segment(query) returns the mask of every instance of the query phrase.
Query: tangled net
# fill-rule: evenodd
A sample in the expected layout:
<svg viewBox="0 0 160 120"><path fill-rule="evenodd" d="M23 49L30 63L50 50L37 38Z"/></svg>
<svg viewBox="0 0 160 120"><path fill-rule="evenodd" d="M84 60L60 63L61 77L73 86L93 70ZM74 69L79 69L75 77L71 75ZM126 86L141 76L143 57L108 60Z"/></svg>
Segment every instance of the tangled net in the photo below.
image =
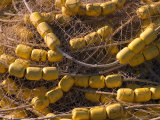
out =
<svg viewBox="0 0 160 120"><path fill-rule="evenodd" d="M117 10L114 14L107 16L94 17L82 16L72 16L70 21L67 26L56 21L50 25L52 27L53 31L61 41L61 45L60 48L66 53L71 56L71 59L64 57L62 61L53 63L48 62L40 62L30 61L32 66L46 67L49 66L57 67L58 71L60 72L60 76L57 80L51 81L39 80L41 81L30 81L25 78L17 78L8 74L7 71L5 74L1 74L1 85L5 79L13 79L15 83L19 86L17 93L10 95L1 87L2 92L1 99L9 99L8 103L11 104L9 108L4 107L7 103L1 103L0 118L8 119L10 114L14 112L20 113L21 112L16 110L25 110L26 118L36 118L45 116L47 112L43 112L35 110L31 105L31 99L27 100L31 93L28 92L27 96L24 100L23 92L24 94L24 88L29 90L44 86L49 90L57 86L58 82L61 80L64 75L79 76L109 75L114 74L122 74L125 78L134 79L146 79L150 81L159 83L160 79L160 75L159 74L160 70L159 66L160 62L159 56L151 61L147 61L143 64L136 67L131 67L128 65L123 65L117 64L113 67L89 67L85 65L79 64L74 60L77 60L87 64L97 65L101 65L108 64L116 60L116 54L109 54L112 46L116 43L120 51L123 48L132 40L139 35L140 32L143 31L142 26L142 20L137 17L136 10L141 6L146 5L138 0L128 0L122 8ZM12 4L3 9L0 13L0 40L1 48L3 53L18 58L15 54L15 50L17 45L22 44L29 45L31 48L49 50L45 44L42 38L38 33L34 26L24 23L24 16L29 13L25 5L23 0L12 0ZM46 111L50 111L47 113L61 114L66 113L70 113L71 110L78 107L85 107L102 106L102 102L97 102L95 103L85 99L85 95L83 89L82 91L74 87L68 92L63 94L63 98L54 104L50 104ZM72 38L83 37L88 34L98 29L107 24L112 26L114 30L113 35L107 41L114 40L114 43L108 44L101 43L97 46L87 47L86 49L73 51L70 48L69 42ZM131 116L126 119L140 119L138 120L151 119L159 116L160 110L160 106L155 109L159 110L155 112L153 108L152 104L156 104L159 101L152 100L152 101L145 103L143 107L141 106L126 112ZM54 4L53 0L31 0L27 2L32 10L36 11L40 13L45 12L49 12L53 11L56 13L62 13ZM126 87L126 84L133 84L138 83L141 87L147 85L153 85L149 83L134 82L134 80L123 84L122 87ZM25 26L26 30L30 30L32 35L30 36L25 36L23 29L19 34L20 26ZM103 0L81 0L81 2L86 3L99 3L106 2ZM97 90L109 92L113 93L117 91L117 88L111 89L106 88L102 89ZM120 102L111 97L110 100L103 105L108 105L110 104ZM126 107L132 107L138 104L121 103ZM20 108L11 105L13 102L16 106L20 106ZM19 95L19 99L17 99L17 94ZM150 103L150 107L146 106ZM11 109L9 113L7 109Z"/></svg>

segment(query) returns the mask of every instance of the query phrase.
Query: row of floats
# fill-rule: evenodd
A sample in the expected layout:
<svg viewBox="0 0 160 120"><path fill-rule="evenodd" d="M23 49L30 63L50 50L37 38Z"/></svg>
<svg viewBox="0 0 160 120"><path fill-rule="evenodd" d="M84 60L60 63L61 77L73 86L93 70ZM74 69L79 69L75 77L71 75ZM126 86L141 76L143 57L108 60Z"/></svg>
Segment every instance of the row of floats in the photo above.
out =
<svg viewBox="0 0 160 120"><path fill-rule="evenodd" d="M103 79L104 81L104 76L100 76L82 77L77 77L65 76L59 81L58 86L48 91L45 87L34 88L33 90L25 88L23 89L19 89L20 85L19 87L11 78L4 80L1 84L2 88L10 95L16 95L16 98L22 100L29 100L29 102L32 98L32 104L34 109L45 114L47 110L48 112L48 107L49 103L53 104L59 100L63 97L63 92L68 92L73 86L74 85L80 87L86 87L90 86L92 88L101 88ZM85 97L89 100L93 102L97 102L101 97L101 100L102 104L106 104L110 102L111 99L115 99L116 96L116 100L125 102L129 102L133 103L134 102L139 103L146 102L152 99L152 100L156 100L160 99L160 95L159 94L160 90L160 86L150 86L152 87L137 88L133 90L129 88L122 88L118 89L117 93L100 93L94 92L96 93L89 92L89 91L85 93ZM120 87L122 84L122 76L120 75L107 75L105 79L106 86L110 86L107 88L111 88ZM13 102L1 95L0 107L5 108L13 108L17 106L13 104ZM73 120L76 120L82 117L84 116L74 115L75 114L73 111L72 117ZM117 116L108 117L111 119L120 118L124 115L120 114ZM100 108L104 110L105 107L98 107L95 109L99 110ZM113 106L119 106L123 107L119 104L114 104ZM92 119L94 120L94 118L88 116L88 119ZM49 115L53 116L53 113ZM4 91L0 92L3 93L3 92ZM75 116L77 117L73 117L73 116ZM96 115L95 118L97 118ZM98 84L99 86L96 85Z"/></svg>

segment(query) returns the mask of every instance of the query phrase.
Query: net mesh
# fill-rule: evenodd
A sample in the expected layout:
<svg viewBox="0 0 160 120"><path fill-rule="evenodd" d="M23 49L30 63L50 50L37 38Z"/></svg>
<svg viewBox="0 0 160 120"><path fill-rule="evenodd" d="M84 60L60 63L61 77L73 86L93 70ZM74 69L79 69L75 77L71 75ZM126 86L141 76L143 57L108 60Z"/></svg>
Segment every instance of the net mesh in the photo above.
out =
<svg viewBox="0 0 160 120"><path fill-rule="evenodd" d="M77 37L83 37L88 34L107 24L111 25L114 29L115 33L112 39L116 42L127 41L136 38L143 29L141 29L142 21L137 17L136 12L137 8L145 4L138 0L128 0L125 5L122 9L118 9L114 14L108 16L94 17L73 16L67 27L55 21L54 22L56 23L51 25L53 31L61 41L61 48L68 54L74 58L80 61L90 64L105 64L110 63L116 60L115 55L108 55L109 50L104 44L106 43L101 43L97 46L104 46L100 48L96 46L91 47L87 47L87 49L81 50L71 51L69 43L70 39ZM4 53L13 56L17 58L15 54L15 49L18 44L22 43L30 46L33 48L43 49L48 51L49 50L44 43L43 39L41 37L38 33L34 26L30 24L24 24L24 15L29 13L26 8L22 0L12 0L11 4L4 9L1 13L0 22L0 44L5 47ZM147 61L143 64L133 68L128 65L109 71L112 68L89 68L76 63L64 57L63 61L55 63L44 62L37 62L31 61L31 66L38 66L42 67L47 66L56 66L60 72L64 73L87 74L96 74L102 71L106 75L115 74L119 73L123 75L127 78L150 79L148 80L159 82L160 78L159 71L160 71L159 64L160 66L159 56L151 61ZM50 104L49 107L53 113L59 114L64 113L70 111L74 108L79 107L87 107L103 105L100 102L96 103L91 102L85 99L85 92L81 92L73 88L68 93L64 93L63 98L54 104ZM12 95L10 95L5 92L2 98L6 98L6 96L12 100L14 100L19 106L24 105L28 105L32 102L30 101L15 98L17 94L23 95L24 92L19 92L25 88L32 89L42 86L45 86L48 90L56 86L63 76L59 76L58 80L52 81L31 81L24 79L26 78L19 79L15 77L11 76L7 73L1 75L1 84L6 78L11 78L18 84L19 88L18 92L17 92ZM56 11L60 13L59 9L54 6L54 0L31 0L27 1L29 5L33 11L42 12L47 12ZM141 109L137 109L133 110L127 112L131 114L129 119L141 119L144 117L148 118L152 118L159 115L160 110L155 112L152 108L145 108ZM25 26L25 30L26 29L30 30L32 35L30 39L28 39L28 36L22 35L23 39L18 35L18 31L20 26ZM30 109L26 108L27 117L37 117L33 108ZM82 0L82 2L87 3L93 3L97 2L99 3L106 2L106 0ZM98 89L102 91L116 92L118 89L110 89L104 88L106 89ZM119 51L128 44L124 44L118 45ZM114 98L110 98L110 100L107 104L117 102ZM146 113L145 115L140 115L137 117L138 111ZM2 112L1 115L9 115L10 113L6 112ZM157 103L157 101L151 101L147 103ZM137 83L142 86L147 84ZM42 116L45 115L42 113L38 113ZM126 86L125 82L122 87ZM124 105L128 106L131 104L126 104ZM25 31L21 31L22 34ZM131 83L136 83L134 82L128 82Z"/></svg>

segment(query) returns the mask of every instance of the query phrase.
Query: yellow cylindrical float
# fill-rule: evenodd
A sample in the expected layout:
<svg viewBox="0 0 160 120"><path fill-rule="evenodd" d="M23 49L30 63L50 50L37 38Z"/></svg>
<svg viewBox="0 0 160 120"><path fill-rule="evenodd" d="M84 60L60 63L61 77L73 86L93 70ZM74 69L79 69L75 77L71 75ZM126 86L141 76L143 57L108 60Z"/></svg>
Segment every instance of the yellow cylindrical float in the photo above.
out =
<svg viewBox="0 0 160 120"><path fill-rule="evenodd" d="M47 51L46 50L38 49L33 49L31 55L31 59L34 61L39 61L46 62L47 58Z"/></svg>
<svg viewBox="0 0 160 120"><path fill-rule="evenodd" d="M20 44L16 47L16 51L15 51L17 56L24 59L30 59L32 50L32 48L26 45Z"/></svg>
<svg viewBox="0 0 160 120"><path fill-rule="evenodd" d="M18 89L18 85L15 83L13 79L9 78L8 78L4 80L1 84L4 90L10 95L11 95L15 94Z"/></svg>
<svg viewBox="0 0 160 120"><path fill-rule="evenodd" d="M86 15L89 16L100 16L102 11L102 9L99 3L90 3L86 5Z"/></svg>
<svg viewBox="0 0 160 120"><path fill-rule="evenodd" d="M63 60L63 56L62 53L61 53L57 50L49 50L48 53L48 61L51 62L59 62Z"/></svg>
<svg viewBox="0 0 160 120"><path fill-rule="evenodd" d="M56 45L57 46L60 46L60 41L54 33L50 33L46 34L46 36L44 37L44 41L49 49L54 50L55 50Z"/></svg>
<svg viewBox="0 0 160 120"><path fill-rule="evenodd" d="M32 93L33 97L44 96L47 91L47 88L43 86L35 88L32 90Z"/></svg>
<svg viewBox="0 0 160 120"><path fill-rule="evenodd" d="M90 93L86 92L85 94L85 98L90 101L92 102L96 102L95 103L100 101L100 94L94 93Z"/></svg>
<svg viewBox="0 0 160 120"><path fill-rule="evenodd" d="M38 33L42 36L43 39L48 33L52 33L52 28L45 22L40 22L42 23L38 24L37 29Z"/></svg>
<svg viewBox="0 0 160 120"><path fill-rule="evenodd" d="M116 9L116 4L114 2L110 1L103 3L100 5L102 8L102 15L108 15L114 13Z"/></svg>
<svg viewBox="0 0 160 120"><path fill-rule="evenodd" d="M85 108L76 108L72 110L72 119L75 120L90 120L90 117L89 110Z"/></svg>
<svg viewBox="0 0 160 120"><path fill-rule="evenodd" d="M26 67L26 68L30 66L30 61L23 59L17 59L16 58L15 63L21 64Z"/></svg>
<svg viewBox="0 0 160 120"><path fill-rule="evenodd" d="M36 27L41 23L45 21L44 20L40 13L36 12L33 12L30 16L30 20L32 24Z"/></svg>
<svg viewBox="0 0 160 120"><path fill-rule="evenodd" d="M20 78L24 77L25 71L25 66L21 64L17 63L12 63L9 67L9 71L8 69L9 74L14 76Z"/></svg>
<svg viewBox="0 0 160 120"><path fill-rule="evenodd" d="M115 100L114 99L113 97L115 96L110 95L106 95L102 94L100 98L100 102L103 104L107 104Z"/></svg>
<svg viewBox="0 0 160 120"><path fill-rule="evenodd" d="M77 14L81 16L87 15L86 14L86 4L83 4L83 3L79 6L78 13Z"/></svg>
<svg viewBox="0 0 160 120"><path fill-rule="evenodd" d="M133 40L128 46L128 48L134 52L136 54L143 50L145 47L145 43L143 42L144 41L139 38L137 38Z"/></svg>
<svg viewBox="0 0 160 120"><path fill-rule="evenodd" d="M143 31L140 35L140 40L141 38L146 45L147 45L154 41L157 37L157 33L154 28L150 27L147 27L144 32Z"/></svg>
<svg viewBox="0 0 160 120"><path fill-rule="evenodd" d="M80 87L84 87L85 88L89 86L89 76L76 76L75 78L74 76L75 82L75 84L73 85Z"/></svg>
<svg viewBox="0 0 160 120"><path fill-rule="evenodd" d="M99 107L94 107L90 109L90 119L93 120L99 120L97 119L102 120L106 120L107 116L105 107L101 106Z"/></svg>
<svg viewBox="0 0 160 120"><path fill-rule="evenodd" d="M50 23L54 22L56 14L53 12L47 12L49 13L44 12L42 13L40 13L42 17L45 22Z"/></svg>
<svg viewBox="0 0 160 120"><path fill-rule="evenodd" d="M145 60L143 54L141 53L137 53L139 54L134 55L132 59L129 61L129 65L133 67L137 66L143 63L144 63Z"/></svg>
<svg viewBox="0 0 160 120"><path fill-rule="evenodd" d="M70 49L73 50L77 50L84 49L86 46L86 42L84 38L74 38L72 39L71 39L69 43L70 43Z"/></svg>
<svg viewBox="0 0 160 120"><path fill-rule="evenodd" d="M122 83L122 76L117 74L118 75L110 75L106 76L105 81L106 87L108 88L112 88L121 87Z"/></svg>
<svg viewBox="0 0 160 120"><path fill-rule="evenodd" d="M64 26L68 26L70 21L71 21L71 17L69 15L57 14L56 15L56 19L55 17L56 21L57 22L61 25ZM57 23L56 22L56 24L57 24Z"/></svg>
<svg viewBox="0 0 160 120"><path fill-rule="evenodd" d="M44 23L44 21L48 23L56 25L54 24L57 22L58 22L63 25L65 24L68 25L68 24L71 20L71 18L67 15L59 14L55 14L55 13L53 10L52 12L48 12L48 13L45 12L39 13L41 16L43 20ZM31 16L28 14L27 13L24 17L24 23L29 24L31 24L31 22L29 18Z"/></svg>
<svg viewBox="0 0 160 120"><path fill-rule="evenodd" d="M15 61L15 57L9 55L3 54L0 56L1 61L2 61L8 65L9 65Z"/></svg>
<svg viewBox="0 0 160 120"><path fill-rule="evenodd" d="M101 37L103 41L104 40L108 37L109 37L109 34L110 36L113 32L113 28L111 27L112 26L106 25L105 26L98 29L97 32Z"/></svg>
<svg viewBox="0 0 160 120"><path fill-rule="evenodd" d="M150 18L153 14L154 16L154 11L150 5L145 5L137 9L137 15L140 17L138 18L145 19Z"/></svg>
<svg viewBox="0 0 160 120"><path fill-rule="evenodd" d="M119 51L119 49L117 45L113 45L106 47L107 54L110 56L117 54ZM107 41L105 45L111 44L116 42L112 41L114 40L109 40L108 43Z"/></svg>
<svg viewBox="0 0 160 120"><path fill-rule="evenodd" d="M91 76L89 79L89 86L92 88L104 88L105 87L105 83L104 82L105 78L102 74L102 76Z"/></svg>
<svg viewBox="0 0 160 120"><path fill-rule="evenodd" d="M67 92L71 89L74 84L74 79L70 76L67 75L63 77L60 81L58 85L60 89L61 88L64 92Z"/></svg>
<svg viewBox="0 0 160 120"><path fill-rule="evenodd" d="M25 76L27 80L41 80L42 76L42 69L38 67L28 67L27 69L26 67L26 72Z"/></svg>
<svg viewBox="0 0 160 120"><path fill-rule="evenodd" d="M76 14L77 13L79 8L81 4L79 0L66 0L65 6L66 8L67 9L74 14Z"/></svg>
<svg viewBox="0 0 160 120"><path fill-rule="evenodd" d="M108 105L106 108L107 115L109 119L119 119L123 117L124 113L123 106L120 104L119 103L115 103L115 104Z"/></svg>
<svg viewBox="0 0 160 120"><path fill-rule="evenodd" d="M102 40L100 36L97 32L93 32L89 34L84 37L85 40L87 44L87 46L91 46L98 45L101 41L102 43Z"/></svg>
<svg viewBox="0 0 160 120"><path fill-rule="evenodd" d="M56 67L44 67L43 70L43 79L46 80L56 80L58 78L59 74L59 73Z"/></svg>
<svg viewBox="0 0 160 120"><path fill-rule="evenodd" d="M160 99L160 93L159 95L160 91L160 86L155 86L150 88L151 94L151 99L156 100L156 99Z"/></svg>
<svg viewBox="0 0 160 120"><path fill-rule="evenodd" d="M135 98L135 102L139 102L138 103L142 102L146 102L150 100L151 98L151 90L150 92L149 88L138 88L134 90Z"/></svg>
<svg viewBox="0 0 160 120"><path fill-rule="evenodd" d="M0 56L0 60L6 64L9 65L15 61L15 58L9 55L3 54ZM7 72L8 68L4 65L0 63L0 73L4 73Z"/></svg>
<svg viewBox="0 0 160 120"><path fill-rule="evenodd" d="M151 45L147 47L143 50L143 54L145 58L145 60L150 60L154 58L159 55L159 51L157 47L153 45Z"/></svg>
<svg viewBox="0 0 160 120"><path fill-rule="evenodd" d="M133 58L134 54L128 47L123 48L120 52L118 52L116 56L117 60L120 60L118 61L122 64L127 64L129 61L130 60Z"/></svg>
<svg viewBox="0 0 160 120"><path fill-rule="evenodd" d="M128 88L120 88L117 92L117 100L123 101L126 102L133 102L134 100L134 91L132 89Z"/></svg>
<svg viewBox="0 0 160 120"><path fill-rule="evenodd" d="M49 99L50 103L55 103L56 102L63 97L63 92L60 88L56 87L58 88L55 88L47 92L46 95Z"/></svg>
<svg viewBox="0 0 160 120"><path fill-rule="evenodd" d="M45 96L38 96L40 97L36 97L32 99L33 108L39 110L41 110L49 106L49 99Z"/></svg>
<svg viewBox="0 0 160 120"><path fill-rule="evenodd" d="M120 8L125 4L126 0L112 0L113 4L114 2L118 8Z"/></svg>
<svg viewBox="0 0 160 120"><path fill-rule="evenodd" d="M74 13L76 12L69 10L71 9L68 9L64 6L62 6L62 14L64 15L73 16L74 16L78 13Z"/></svg>

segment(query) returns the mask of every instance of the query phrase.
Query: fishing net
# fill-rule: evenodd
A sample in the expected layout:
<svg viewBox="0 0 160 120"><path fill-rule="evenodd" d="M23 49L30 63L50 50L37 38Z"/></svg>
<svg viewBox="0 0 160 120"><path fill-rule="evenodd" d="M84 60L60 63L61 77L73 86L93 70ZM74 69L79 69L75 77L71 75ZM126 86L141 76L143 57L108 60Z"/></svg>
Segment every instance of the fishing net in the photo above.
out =
<svg viewBox="0 0 160 120"><path fill-rule="evenodd" d="M55 20L49 23L53 31L60 40L61 44L60 48L66 53L76 60L83 62L87 64L98 65L108 64L116 60L116 53L110 55L112 48L116 45L107 46L106 41L114 41L115 44L117 44L119 51L123 48L132 40L138 36L144 29L142 28L143 22L139 17L138 19L136 12L137 8L146 4L141 2L138 0L128 0L125 4L121 9L117 9L114 13L108 16L93 17L83 16L72 16L69 22L65 23L61 23ZM25 78L20 79L10 75L7 72L1 75L1 84L5 79L11 78L18 86L18 91L11 95L5 92L4 93L2 99L8 98L16 102L18 106L25 106L31 104L31 100L27 100L27 99L33 91L31 91L35 88L43 86L49 90L57 86L62 77L66 74L71 75L90 76L102 74L104 75L117 74L122 74L126 78L147 79L154 82L159 82L160 79L159 70L160 61L159 56L151 61L147 61L143 64L136 67L131 67L128 65L122 65L118 64L113 67L90 67L80 64L76 63L73 59L69 59L65 57L60 62L50 63L49 61L43 62L37 62L30 60L32 66L37 66L42 68L47 66L51 66L56 67L61 74L57 80L51 81L39 80L41 81L30 81ZM24 15L30 14L27 10L23 0L12 0L10 5L6 6L3 10L0 11L0 39L1 49L3 53L18 58L15 53L16 46L20 44L24 44L29 46L35 49L40 49L49 50L45 44L43 39L38 33L35 27L31 24L25 24L24 19ZM85 107L98 106L103 104L100 102L95 103L90 101L85 98L85 93L80 91L74 87L73 89L66 93L64 93L63 98L57 102L49 105L50 112L57 114L65 113L70 111L74 108L81 107ZM112 36L110 37L104 42L99 43L98 45L88 46L84 49L78 50L70 50L69 41L74 38L80 38L92 32L97 31L98 28L102 27L106 24L112 26L114 31ZM54 5L54 0L28 0L27 2L33 11L36 11L40 13L54 12L56 14L61 14L61 10ZM151 108L143 108L129 111L130 115L129 119L139 119L141 120L145 118L149 119L158 116L159 111L155 111ZM45 113L35 110L31 107L24 108L25 112L27 118L31 118L41 116L45 116ZM81 0L81 2L86 3L99 3L106 2L106 0ZM104 88L106 89L97 89L103 91L115 92L119 89L110 89ZM114 98L110 98L109 102L105 103L108 104L118 102ZM1 112L2 116L10 115L11 112ZM140 86L148 85L148 83L138 83ZM157 101L151 101L146 103L150 104L157 103ZM24 100L23 94L28 90L27 95ZM130 106L131 104L124 103L125 106ZM127 86L125 82L122 86L123 87ZM131 81L127 83L136 84ZM19 93L19 99L16 98ZM5 6L5 2L1 6ZM29 33L29 35L26 35L26 32ZM153 16L158 18L160 16Z"/></svg>

